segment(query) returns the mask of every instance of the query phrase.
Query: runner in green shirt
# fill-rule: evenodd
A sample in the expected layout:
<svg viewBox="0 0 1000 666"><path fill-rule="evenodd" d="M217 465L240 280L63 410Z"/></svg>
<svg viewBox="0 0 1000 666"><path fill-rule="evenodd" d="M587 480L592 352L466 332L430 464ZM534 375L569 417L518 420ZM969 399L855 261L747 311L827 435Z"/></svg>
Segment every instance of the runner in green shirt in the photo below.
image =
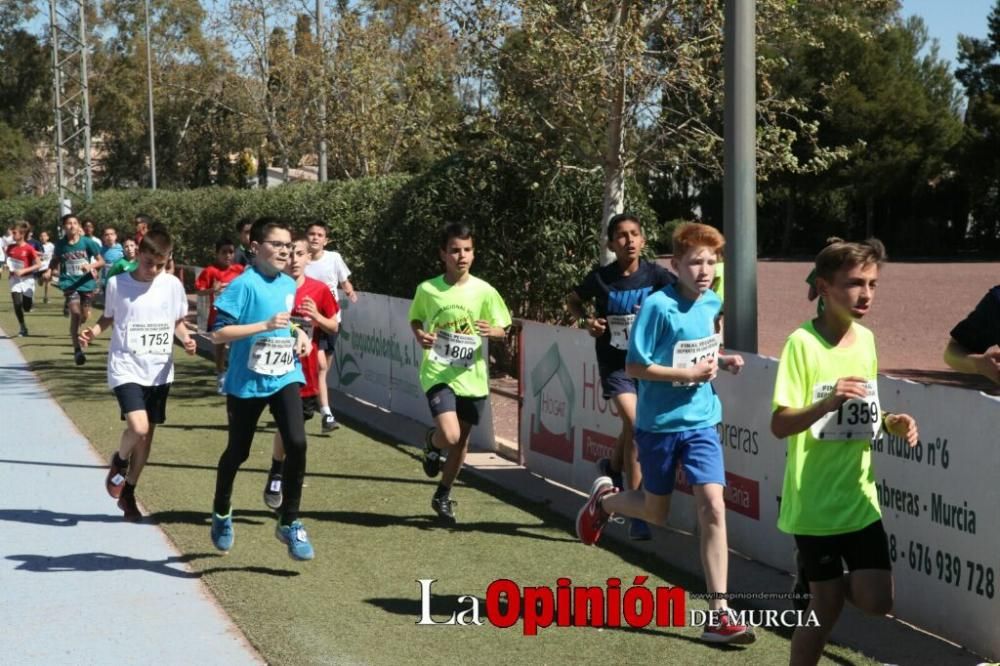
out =
<svg viewBox="0 0 1000 666"><path fill-rule="evenodd" d="M113 277L118 274L131 272L135 270L138 264L136 257L137 251L137 244L135 240L128 238L122 243L124 256L113 263L107 274L106 279L108 281Z"/></svg>
<svg viewBox="0 0 1000 666"><path fill-rule="evenodd" d="M100 244L89 238L85 237L78 218L72 214L63 215L61 222L64 232L64 237L56 242L50 267L54 270L58 266L58 287L63 293L66 300L66 311L70 317L70 334L74 349L74 358L76 365L83 365L87 358L79 346L79 327L89 319L91 305L96 284L93 273L105 265L100 253Z"/></svg>
<svg viewBox="0 0 1000 666"><path fill-rule="evenodd" d="M423 470L431 478L444 471L431 503L432 509L447 522L455 522L454 502L450 497L450 490L464 462L472 429L477 424L489 394L488 370L481 337L503 338L511 322L509 311L497 291L487 283L469 273L474 257L473 237L469 226L453 222L441 232L440 254L446 273L418 285L409 313L411 328L417 340L425 350L420 369L421 388L426 394L435 425L426 435Z"/></svg>
<svg viewBox="0 0 1000 666"><path fill-rule="evenodd" d="M793 633L790 664L816 664L846 600L868 613L883 615L893 607L893 581L886 533L882 525L871 458L871 441L884 430L914 446L919 442L916 421L909 415L884 413L878 400L876 344L872 333L857 322L871 310L885 249L880 241L872 239L861 243L834 242L822 250L816 260L816 290L825 305L822 315L800 326L786 341L777 370L771 427L775 437L788 439L786 464L778 524L779 529L794 536L797 548L796 600L807 598L805 584L812 596L805 610L815 614L819 626L802 626Z"/></svg>

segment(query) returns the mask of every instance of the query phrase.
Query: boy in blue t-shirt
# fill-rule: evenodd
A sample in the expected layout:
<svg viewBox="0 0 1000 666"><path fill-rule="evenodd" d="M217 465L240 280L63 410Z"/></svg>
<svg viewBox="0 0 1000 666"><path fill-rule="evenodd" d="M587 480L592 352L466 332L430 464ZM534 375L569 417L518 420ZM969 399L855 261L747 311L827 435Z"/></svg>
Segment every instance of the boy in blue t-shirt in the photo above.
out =
<svg viewBox="0 0 1000 666"><path fill-rule="evenodd" d="M284 497L275 536L288 546L289 555L296 560L311 560L314 556L313 548L298 515L306 458L306 441L300 389L305 382L299 357L309 353L311 343L305 333L291 323L290 312L294 306L296 281L282 272L289 259L292 244L289 224L272 218L262 218L253 223L250 235L250 248L255 254L254 264L233 281L215 302L217 314L211 340L216 344L230 343L229 369L223 387L227 396L228 444L219 461L213 510L211 537L216 549L230 551L234 539L231 504L233 486L239 467L248 457L258 421L265 406L270 408L285 446L286 454L283 471Z"/></svg>
<svg viewBox="0 0 1000 666"><path fill-rule="evenodd" d="M756 639L751 628L736 624L728 614L726 600L728 556L723 489L726 483L722 447L716 427L721 420L721 404L711 383L720 367L737 374L744 364L740 355L720 355L719 317L722 303L711 287L724 243L722 235L710 226L694 223L681 224L673 234L673 266L679 282L647 297L633 326L626 361L627 372L639 380L635 438L644 489L619 492L607 475L596 478L588 501L579 512L576 525L578 537L587 545L595 544L609 518L616 513L660 525L667 523L678 461L693 489L697 508L702 561L712 614L700 638L711 643L748 644Z"/></svg>

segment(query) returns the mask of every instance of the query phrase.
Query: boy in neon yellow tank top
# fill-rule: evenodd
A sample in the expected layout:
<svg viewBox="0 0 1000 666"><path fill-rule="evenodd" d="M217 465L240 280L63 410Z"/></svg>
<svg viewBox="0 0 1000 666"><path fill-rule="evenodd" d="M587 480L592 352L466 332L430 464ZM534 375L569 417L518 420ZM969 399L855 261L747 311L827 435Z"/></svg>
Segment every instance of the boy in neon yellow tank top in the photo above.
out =
<svg viewBox="0 0 1000 666"><path fill-rule="evenodd" d="M816 289L825 306L821 315L790 334L782 352L775 385L771 429L775 436L789 441L778 525L779 529L794 536L798 550L796 592L806 598L806 584L811 597L806 610L815 614L820 625L796 628L791 645L790 664L816 664L846 600L868 613L883 615L892 610L893 586L887 538L882 525L871 458L871 441L884 430L914 446L918 441L917 424L910 415L884 413L878 400L876 350L872 332L856 322L869 312L874 299L880 267L886 258L883 244L874 238L858 244L836 240L821 251L816 260Z"/></svg>
<svg viewBox="0 0 1000 666"><path fill-rule="evenodd" d="M453 222L441 233L440 256L446 272L419 285L409 312L411 328L417 340L425 350L420 368L421 387L426 394L435 425L426 435L423 470L431 478L441 473L442 477L431 503L432 509L446 522L455 523L454 502L450 497L450 490L464 462L472 429L476 425L489 394L488 370L481 337L503 338L511 322L509 311L497 291L487 283L469 273L474 257L473 239L469 226Z"/></svg>

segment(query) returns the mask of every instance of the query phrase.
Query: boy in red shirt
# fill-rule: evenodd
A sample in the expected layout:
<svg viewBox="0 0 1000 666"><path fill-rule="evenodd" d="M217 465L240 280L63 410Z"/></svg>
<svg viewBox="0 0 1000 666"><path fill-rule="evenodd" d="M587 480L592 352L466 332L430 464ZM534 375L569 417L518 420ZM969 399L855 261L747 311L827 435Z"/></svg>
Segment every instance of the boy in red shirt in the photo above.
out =
<svg viewBox="0 0 1000 666"><path fill-rule="evenodd" d="M320 336L337 333L339 329L338 316L339 306L325 283L305 276L304 269L309 260L308 242L304 236L296 236L293 241L294 246L285 269L286 273L296 280L295 304L291 311L292 325L302 328L313 342L309 355L300 358L306 383L300 390L304 419L309 421L318 409L319 381L319 346L315 343ZM276 431L274 437L272 463L263 495L265 503L270 509L279 510L283 499L282 490L282 470L285 453L280 433Z"/></svg>
<svg viewBox="0 0 1000 666"><path fill-rule="evenodd" d="M7 246L6 250L10 287L15 312L20 328L19 335L23 337L28 336L28 330L25 324L24 313L32 310L35 282L34 273L42 268L41 258L37 252L26 240L31 227L27 222L21 221L13 225L12 232L13 244Z"/></svg>
<svg viewBox="0 0 1000 666"><path fill-rule="evenodd" d="M231 282L243 272L244 266L234 262L235 250L235 243L230 238L221 238L216 243L216 258L214 263L204 268L196 278L195 287L199 294L208 294L210 311L206 330L212 331L217 312L214 306L215 297ZM214 354L217 376L217 390L219 394L224 394L223 387L226 365L226 345L217 343L214 347Z"/></svg>

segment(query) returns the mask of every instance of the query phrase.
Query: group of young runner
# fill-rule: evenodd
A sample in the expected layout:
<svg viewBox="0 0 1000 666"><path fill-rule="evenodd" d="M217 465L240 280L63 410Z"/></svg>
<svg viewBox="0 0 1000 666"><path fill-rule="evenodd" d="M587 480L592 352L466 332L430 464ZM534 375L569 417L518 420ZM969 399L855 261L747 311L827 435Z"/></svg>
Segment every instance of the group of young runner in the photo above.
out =
<svg viewBox="0 0 1000 666"><path fill-rule="evenodd" d="M568 308L593 338L604 397L616 405L622 424L613 454L598 463L599 473L575 522L579 539L595 545L612 515L630 517L629 536L648 540L651 525L666 525L679 466L695 497L702 563L713 616L701 638L710 642L745 644L756 640L751 628L735 623L727 609L728 560L723 449L717 433L723 410L712 383L721 369L738 375L744 359L721 348L722 300L713 290L726 241L716 229L700 223L681 224L673 234L672 272L642 258L645 240L638 217L622 213L609 222L606 241L616 260L591 271L567 297ZM792 664L816 663L846 600L870 613L885 614L893 607L893 586L886 533L882 526L871 460L871 440L884 431L915 445L919 434L913 417L884 411L879 400L874 335L859 323L872 307L885 250L877 239L854 243L833 239L818 255L810 284L823 308L789 336L782 351L773 398L771 429L788 443L778 529L794 536L796 547L796 597L820 624L797 629L792 640ZM335 427L324 378L340 321L339 287L353 303L357 297L341 255L326 250L328 229L318 222L298 236L280 219L264 218L237 226L241 245L222 238L216 245L216 261L199 275L196 287L213 299L207 334L215 345L220 392L225 394L229 437L218 464L210 534L215 548L228 552L234 544L231 495L239 467L247 459L261 413L267 406L278 426L263 501L278 513L276 536L296 560L312 560L315 551L299 516L307 446L304 422L320 411L325 431ZM118 400L126 426L104 484L129 521L141 519L134 494L157 425L162 423L173 372L171 349L175 338L193 355L196 342L185 324L187 301L180 281L166 271L173 244L165 229L144 229L134 251L125 246L122 270L109 270L103 314L93 327L77 330L88 319L94 272L104 265L100 252L71 214L62 220L65 235L54 247L51 263L69 305L76 363L85 363L84 348L109 327L108 382ZM412 333L425 352L418 372L435 426L427 432L421 464L427 477L441 477L430 506L443 521L456 521L452 491L489 392L485 338L502 338L511 324L510 312L496 289L470 272L476 254L472 231L455 222L442 229L438 246L444 273L418 284L409 314ZM7 249L13 287L45 264L21 246L25 231L19 224Z"/></svg>

